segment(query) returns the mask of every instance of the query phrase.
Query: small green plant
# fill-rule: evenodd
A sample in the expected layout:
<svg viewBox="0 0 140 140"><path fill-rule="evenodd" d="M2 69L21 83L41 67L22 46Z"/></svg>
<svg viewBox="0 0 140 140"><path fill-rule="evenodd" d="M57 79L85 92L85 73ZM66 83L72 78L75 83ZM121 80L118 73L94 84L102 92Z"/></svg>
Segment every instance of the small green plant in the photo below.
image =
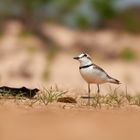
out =
<svg viewBox="0 0 140 140"><path fill-rule="evenodd" d="M125 60L130 60L128 61L133 60L136 58L136 54L131 48L127 47L123 49L120 54L121 55L119 56Z"/></svg>
<svg viewBox="0 0 140 140"><path fill-rule="evenodd" d="M116 103L117 106L120 107L121 107L122 104L123 106L124 100L124 95L120 93L116 94L118 93L114 93L114 98L113 98Z"/></svg>
<svg viewBox="0 0 140 140"><path fill-rule="evenodd" d="M22 29L19 34L19 37L22 38L29 38L27 37L31 36L31 32L25 29Z"/></svg>
<svg viewBox="0 0 140 140"><path fill-rule="evenodd" d="M116 88L112 90L111 87L109 93L105 95L101 95L95 94L93 99L91 101L91 106L95 107L95 108L99 107L98 108L104 107L102 106L107 107L114 107L112 108L116 107L119 108L126 105L135 105L140 106L140 94L139 94L135 96L133 96L127 93L127 87L125 92L123 91L118 90L119 87Z"/></svg>
<svg viewBox="0 0 140 140"><path fill-rule="evenodd" d="M31 102L30 106L31 106L37 102L43 103L45 105L49 105L47 104L54 102L55 100L56 102L58 98L61 97L63 97L61 96L65 94L69 91L66 91L60 90L56 85L55 88L51 87L48 89L49 88L45 88L37 95L36 99Z"/></svg>
<svg viewBox="0 0 140 140"><path fill-rule="evenodd" d="M140 106L140 94L139 94L135 96L134 99L134 105Z"/></svg>
<svg viewBox="0 0 140 140"><path fill-rule="evenodd" d="M125 96L127 100L130 105L133 103L133 99L134 99L131 95L127 94L125 95L127 96Z"/></svg>
<svg viewBox="0 0 140 140"><path fill-rule="evenodd" d="M96 108L99 107L100 109L103 102L103 96L99 95L100 94L95 94L94 98L92 100L92 104L91 105Z"/></svg>

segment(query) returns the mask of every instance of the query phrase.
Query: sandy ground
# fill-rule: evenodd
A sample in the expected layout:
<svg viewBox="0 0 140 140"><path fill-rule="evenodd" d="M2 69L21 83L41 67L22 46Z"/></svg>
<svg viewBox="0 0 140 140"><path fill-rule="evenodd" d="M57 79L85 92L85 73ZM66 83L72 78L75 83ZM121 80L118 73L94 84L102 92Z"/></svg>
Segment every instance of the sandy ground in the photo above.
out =
<svg viewBox="0 0 140 140"><path fill-rule="evenodd" d="M104 109L98 110L89 107L81 108L63 109L55 105L50 105L46 107L37 107L31 108L23 106L9 105L11 106L0 106L0 140L39 140L37 139L45 140L47 139L52 140L86 140L84 139L92 140L94 139L99 140L135 140L139 140L139 134L140 124L139 120L140 116L140 109L130 108L125 109L103 110Z"/></svg>
<svg viewBox="0 0 140 140"><path fill-rule="evenodd" d="M68 105L65 110L60 104L45 106L39 106L31 108L29 106L12 104L0 105L0 140L47 140L45 139L52 140L94 140L139 140L140 120L139 122L140 114L140 108L127 107L124 109L109 109L111 110L104 109L98 110L92 107L79 107L73 106L72 108ZM18 25L14 24L15 25L10 25L6 32L0 41L0 85L17 87L24 86L32 88L36 87L40 88L52 86L56 84L61 88L69 91L68 94L75 97L87 93L87 85L81 77L78 68L79 64L71 58L79 53L75 51L74 53L67 51L66 52L62 51L54 61L53 65L51 65L50 81L42 81L42 74L46 65L44 61L45 56L40 49L40 43L34 38L17 38L18 31L16 31ZM120 60L105 60L96 58L96 47L92 57L95 63L102 67L113 77L118 79L123 83L120 88L124 91L127 84L128 92L134 94L140 93L140 85L139 87L140 80L139 76L140 68L140 62L138 61L127 62ZM111 48L112 51L117 50L117 47L128 46L133 47L139 53L140 36L132 36L118 34L116 42L116 34L108 32L99 32L99 33L91 35L89 39L88 34L85 37L83 33L81 40L89 42L101 47L102 53L97 52L99 55L104 53L104 46ZM71 38L81 37L76 33L73 37L73 32L66 37L67 32L64 34L63 30L59 30L55 33L49 28L52 34L49 35L55 35L59 36L58 41L63 47L67 45L69 47L75 43L71 43ZM32 55L30 56L26 49L33 45L37 50L32 60ZM109 83L101 86L101 94L108 93ZM92 86L92 92L96 93L96 86ZM116 85L111 85L112 89L116 88ZM62 38L65 34L66 38Z"/></svg>

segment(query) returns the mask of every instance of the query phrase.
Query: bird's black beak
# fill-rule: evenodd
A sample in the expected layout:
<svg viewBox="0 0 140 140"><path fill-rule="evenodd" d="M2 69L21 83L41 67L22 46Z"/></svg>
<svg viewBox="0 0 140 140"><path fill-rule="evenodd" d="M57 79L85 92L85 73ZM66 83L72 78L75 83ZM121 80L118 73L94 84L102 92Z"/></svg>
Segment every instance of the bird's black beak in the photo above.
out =
<svg viewBox="0 0 140 140"><path fill-rule="evenodd" d="M73 59L79 60L79 57L73 57Z"/></svg>

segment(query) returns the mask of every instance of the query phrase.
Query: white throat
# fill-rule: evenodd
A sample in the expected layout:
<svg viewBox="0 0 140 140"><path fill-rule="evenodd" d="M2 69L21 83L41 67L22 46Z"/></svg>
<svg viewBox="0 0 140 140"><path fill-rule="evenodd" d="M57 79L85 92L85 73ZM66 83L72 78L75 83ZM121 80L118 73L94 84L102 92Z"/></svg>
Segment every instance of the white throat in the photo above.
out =
<svg viewBox="0 0 140 140"><path fill-rule="evenodd" d="M92 61L90 59L86 58L83 59L78 61L80 61L80 66L82 66L91 65L92 63Z"/></svg>

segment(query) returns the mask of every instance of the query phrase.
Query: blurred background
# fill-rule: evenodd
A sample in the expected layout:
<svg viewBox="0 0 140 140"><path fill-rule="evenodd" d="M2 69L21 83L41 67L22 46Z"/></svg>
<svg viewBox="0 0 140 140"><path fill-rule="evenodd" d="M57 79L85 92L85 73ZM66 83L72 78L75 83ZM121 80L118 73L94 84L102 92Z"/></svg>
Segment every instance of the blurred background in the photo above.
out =
<svg viewBox="0 0 140 140"><path fill-rule="evenodd" d="M0 3L0 86L7 86L18 87L25 86L31 88L40 88L53 85L72 91L81 92L86 92L87 84L84 82L79 73L79 63L73 60L73 56L76 56L83 52L89 53L93 59L94 63L102 67L113 77L118 79L123 83L120 87L124 90L127 87L130 93L140 93L140 47L140 0L1 0ZM102 86L102 92L103 92L109 89L109 84ZM94 92L96 91L96 87L92 86ZM111 85L115 88L116 86Z"/></svg>

